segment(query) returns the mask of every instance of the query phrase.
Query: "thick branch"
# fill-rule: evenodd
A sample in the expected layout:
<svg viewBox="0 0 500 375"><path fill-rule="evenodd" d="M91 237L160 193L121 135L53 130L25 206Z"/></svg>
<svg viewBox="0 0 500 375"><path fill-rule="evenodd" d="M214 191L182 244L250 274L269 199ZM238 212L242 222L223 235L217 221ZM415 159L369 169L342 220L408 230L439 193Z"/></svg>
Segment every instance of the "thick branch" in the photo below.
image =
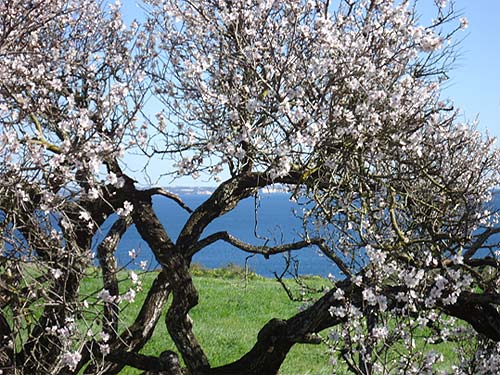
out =
<svg viewBox="0 0 500 375"><path fill-rule="evenodd" d="M165 305L171 290L167 280L166 272L162 271L158 275L151 286L139 313L136 318L133 324L124 330L120 336L110 343L110 351L114 353L122 351L135 353L139 352L151 337ZM111 374L118 374L126 364L122 362L115 363L111 362L107 362L102 373ZM87 357L81 360L75 372L77 374L89 359L89 353L87 352ZM95 367L89 366L84 373L90 374L95 373Z"/></svg>
<svg viewBox="0 0 500 375"><path fill-rule="evenodd" d="M152 207L151 197L144 194L136 194L140 196L133 200L134 207L133 216L133 220L141 237L150 247L158 263L163 264L166 259L167 255L173 251L174 245L157 216Z"/></svg>
<svg viewBox="0 0 500 375"><path fill-rule="evenodd" d="M486 266L497 267L499 266L499 262L495 259L491 257L485 257L487 258L480 259L476 259L476 258L465 260L464 263L472 267L482 267Z"/></svg>
<svg viewBox="0 0 500 375"><path fill-rule="evenodd" d="M259 332L256 344L250 351L238 360L230 364L220 367L211 369L203 374L218 375L226 374L253 375L276 375L288 352L295 343L306 341L320 331L343 322L347 318L343 316L336 316L330 308L344 305L344 300L335 299L335 291L338 287L343 290L345 296L349 303L359 308L363 307L362 287L358 287L348 279L336 282L336 286L311 306L287 320L272 319ZM490 302L498 302L497 296L488 296L470 293L462 293L455 304L441 307L447 314L464 320L470 323L476 331L495 341L500 341L500 315ZM382 292L388 299L388 312L401 306L395 297L399 292L404 292L405 288L400 286L387 286Z"/></svg>
<svg viewBox="0 0 500 375"><path fill-rule="evenodd" d="M313 334L342 322L345 318L336 316L328 312L331 306L340 306L342 302L334 298L334 288L310 307L287 320L272 319L259 332L256 343L250 351L238 360L233 363L220 367L212 369L205 374L218 375L226 374L241 375L273 375L277 374L281 365L292 346L296 343L309 341ZM346 295L352 295L353 301L361 302L361 290L349 281L344 279L336 284L346 291ZM358 293L353 295L354 290Z"/></svg>
<svg viewBox="0 0 500 375"><path fill-rule="evenodd" d="M125 232L132 223L132 218L128 215L127 217L118 219L112 226L104 239L97 248L97 255L102 269L103 285L104 289L107 289L111 295L118 295L119 291L117 275L117 263L114 254L117 248L119 242ZM118 326L118 319L119 307L113 303L106 303L104 307L104 319L103 330L110 335L112 340L116 337Z"/></svg>
<svg viewBox="0 0 500 375"><path fill-rule="evenodd" d="M125 184L121 192L127 195L127 199L131 199L134 206L132 217L138 231L143 240L149 245L156 259L163 269L164 281L173 292L173 300L168 312L166 321L169 332L189 369L193 372L200 368L205 368L209 367L208 361L193 333L188 313L191 308L197 304L198 296L189 274L189 258L181 255L178 248L171 240L153 209L151 197L155 193L161 193L175 200L174 196L167 192L156 189L145 191L139 191L135 188L133 180L123 175L116 162L110 161L108 167L125 178Z"/></svg>
<svg viewBox="0 0 500 375"><path fill-rule="evenodd" d="M159 357L149 356L135 353L123 352L116 352L110 353L107 357L108 360L118 363L123 364L139 369L148 371L143 374L156 374L160 373L164 375L183 375L182 369L181 369L178 357L176 353L171 351L166 351L161 353Z"/></svg>
<svg viewBox="0 0 500 375"><path fill-rule="evenodd" d="M183 256L179 253L175 253L170 256L164 265L168 273L169 281L173 291L173 300L166 317L166 325L171 337L182 356L186 365L192 374L209 367L209 362L197 340L192 330L192 322L188 314L191 308L197 305L198 301L198 295L191 278L189 271L189 264Z"/></svg>
<svg viewBox="0 0 500 375"><path fill-rule="evenodd" d="M494 296L490 298L486 295L464 292L458 298L456 304L443 306L440 308L450 315L468 322L477 332L482 334L496 342L500 342L500 315L496 306L495 306L490 303L494 301L497 306L500 301L498 296Z"/></svg>
<svg viewBox="0 0 500 375"><path fill-rule="evenodd" d="M500 227L496 227L494 228L489 228L480 234L474 237L474 240L470 246L466 251L464 254L464 259L467 260L472 258L476 253L488 240L491 236L495 234L500 233Z"/></svg>
<svg viewBox="0 0 500 375"><path fill-rule="evenodd" d="M340 270L348 277L352 277L352 273L348 266L323 242L325 241L321 241L316 244L325 256L326 256L335 263Z"/></svg>
<svg viewBox="0 0 500 375"><path fill-rule="evenodd" d="M106 356L106 360L119 364L124 365L130 366L140 370L144 370L157 372L165 370L163 366L159 359L159 358L151 356L128 352L118 351L113 352Z"/></svg>
<svg viewBox="0 0 500 375"><path fill-rule="evenodd" d="M266 173L254 172L242 175L238 175L226 181L219 186L206 201L197 208L190 217L181 231L177 241L177 246L180 251L184 253L192 252L191 248L196 245L202 233L205 229L212 221L233 209L239 202L255 193L258 189L277 182L284 183L298 183L300 180L300 174L291 174L280 179L271 179Z"/></svg>

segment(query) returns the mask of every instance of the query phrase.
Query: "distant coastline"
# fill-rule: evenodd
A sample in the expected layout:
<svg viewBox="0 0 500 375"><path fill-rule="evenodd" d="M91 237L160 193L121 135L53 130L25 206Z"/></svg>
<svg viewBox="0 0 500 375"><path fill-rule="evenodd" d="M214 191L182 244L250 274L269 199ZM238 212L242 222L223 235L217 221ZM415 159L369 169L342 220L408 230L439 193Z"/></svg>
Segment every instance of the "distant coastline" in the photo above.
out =
<svg viewBox="0 0 500 375"><path fill-rule="evenodd" d="M217 187L215 186L167 186L169 187L164 187L164 189L174 194L181 196L189 195L206 196L210 195L214 192ZM262 194L290 194L291 191L289 186L280 184L276 184L259 189ZM500 186L491 190L493 198L500 196Z"/></svg>
<svg viewBox="0 0 500 375"><path fill-rule="evenodd" d="M206 186L175 186L173 187L166 187L165 189L175 194L180 195L211 195L215 191L216 187ZM265 194L285 193L289 193L289 188L284 185L278 184L262 188L260 191Z"/></svg>

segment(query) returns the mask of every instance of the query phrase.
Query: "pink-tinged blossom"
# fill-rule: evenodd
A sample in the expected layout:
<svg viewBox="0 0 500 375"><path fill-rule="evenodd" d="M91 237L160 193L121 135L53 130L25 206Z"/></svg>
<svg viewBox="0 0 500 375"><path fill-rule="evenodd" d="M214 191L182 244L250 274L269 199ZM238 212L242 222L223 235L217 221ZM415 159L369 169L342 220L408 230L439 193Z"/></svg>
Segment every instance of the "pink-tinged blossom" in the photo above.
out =
<svg viewBox="0 0 500 375"><path fill-rule="evenodd" d="M425 52L431 52L435 51L440 48L441 48L442 44L442 38L433 34L429 32L426 35L421 38L420 43L420 48Z"/></svg>
<svg viewBox="0 0 500 375"><path fill-rule="evenodd" d="M113 172L109 172L106 178L106 182L112 185L114 185L118 183L118 179L117 175Z"/></svg>
<svg viewBox="0 0 500 375"><path fill-rule="evenodd" d="M69 367L70 371L71 370L75 369L82 357L80 353L76 351L74 352L65 352L62 357L62 361L64 365Z"/></svg>
<svg viewBox="0 0 500 375"><path fill-rule="evenodd" d="M115 302L117 296L111 295L109 291L107 289L103 289L98 293L97 297L106 303L111 303Z"/></svg>
<svg viewBox="0 0 500 375"><path fill-rule="evenodd" d="M56 280L60 278L63 274L63 272L59 269L51 269L50 271L52 275Z"/></svg>
<svg viewBox="0 0 500 375"><path fill-rule="evenodd" d="M131 303L135 301L136 293L136 291L135 290L131 288L121 297L122 299L123 300L128 302Z"/></svg>
<svg viewBox="0 0 500 375"><path fill-rule="evenodd" d="M465 17L461 17L460 20L460 28L463 30L467 29L469 26L469 22L467 18Z"/></svg>
<svg viewBox="0 0 500 375"><path fill-rule="evenodd" d="M102 355L106 355L110 353L110 349L109 344L99 344L99 347Z"/></svg>
<svg viewBox="0 0 500 375"><path fill-rule="evenodd" d="M119 189L123 187L125 182L124 178L120 176L119 178L115 173L111 172L109 172L106 178L107 183Z"/></svg>

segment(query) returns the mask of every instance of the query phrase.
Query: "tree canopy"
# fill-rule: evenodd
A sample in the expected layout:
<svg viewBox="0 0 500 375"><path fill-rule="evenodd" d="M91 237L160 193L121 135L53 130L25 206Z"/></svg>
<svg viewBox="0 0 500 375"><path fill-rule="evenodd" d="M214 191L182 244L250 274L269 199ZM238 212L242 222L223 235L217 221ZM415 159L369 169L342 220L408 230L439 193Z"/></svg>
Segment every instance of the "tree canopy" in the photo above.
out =
<svg viewBox="0 0 500 375"><path fill-rule="evenodd" d="M500 346L498 220L494 199L499 180L499 153L492 138L479 133L440 92L456 57L455 35L468 24L455 10L453 2L436 1L434 21L425 26L419 19L418 2L383 0L289 0L283 1L261 0L147 0L141 4L146 16L127 25L121 18L120 5L92 0L0 0L0 270L0 367L4 374L115 374L127 365L158 374L276 374L294 344L328 342L334 360L343 361L352 374L440 374L442 356L432 345L444 341L471 346L458 352L451 371L457 374L490 374L500 370ZM194 334L189 311L199 302L189 269L194 255L216 241L224 241L244 252L273 256L314 246L333 262L331 267L343 275L319 298L292 317L277 317L263 326L252 349L240 359L214 368ZM247 198L276 183L285 186L302 207L303 232L299 242L257 245L246 243L226 230L205 236L205 228ZM136 272L128 272L132 287L123 291L115 254L120 239L133 225L151 249L160 269L151 288L142 291ZM160 169L160 174L172 180L185 175L212 181L218 186L199 207L189 207L166 186L142 183L148 180L148 168ZM173 200L190 214L177 238L172 238L153 208L152 196ZM165 324L175 345L152 357L140 353L165 311ZM120 317L138 292L147 295L137 317L129 327L119 325ZM99 267L103 288L88 296L81 293L81 284L90 267ZM132 158L145 162L142 170L133 172L127 165ZM111 228L100 237L106 221ZM92 249L97 247L97 263L92 257ZM417 336L425 348L414 344Z"/></svg>

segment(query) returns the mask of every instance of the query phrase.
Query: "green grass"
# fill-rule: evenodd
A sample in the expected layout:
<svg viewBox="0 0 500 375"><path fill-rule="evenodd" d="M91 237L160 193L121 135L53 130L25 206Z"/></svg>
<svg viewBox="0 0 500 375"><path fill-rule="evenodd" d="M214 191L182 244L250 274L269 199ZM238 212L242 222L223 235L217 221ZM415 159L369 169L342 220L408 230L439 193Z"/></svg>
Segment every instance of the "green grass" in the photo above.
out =
<svg viewBox="0 0 500 375"><path fill-rule="evenodd" d="M217 270L205 270L197 267L193 270L194 282L199 292L199 304L189 313L194 322L193 329L213 368L238 359L254 345L258 332L267 321L273 318L286 319L297 313L300 306L299 302L290 301L283 289L277 282L271 279L266 279L254 274L248 274L246 278L243 272L235 266ZM293 347L279 373L283 375L313 374L317 375L332 374L326 345L316 345L298 344ZM140 353L157 356L166 349L176 350L166 330L163 314L151 339ZM146 292L137 295L136 301L125 310L126 315L121 323L121 330L133 321L141 305ZM99 282L93 276L84 283L87 291L99 289ZM142 276L143 288L147 291L156 273L147 273ZM328 284L325 280L318 278L309 278L308 283L316 287ZM128 367L123 370L122 374L140 374L140 371ZM124 282L123 288L124 292L128 286Z"/></svg>
<svg viewBox="0 0 500 375"><path fill-rule="evenodd" d="M193 279L199 293L199 304L191 310L190 315L194 322L194 331L209 360L212 367L220 366L236 360L249 351L255 343L259 330L272 318L288 319L299 311L301 303L291 301L279 283L272 279L264 278L253 273L246 273L238 266L229 266L218 270L208 270L197 266L192 269ZM327 345L317 345L296 344L289 353L280 370L280 375L324 375L332 373ZM119 330L121 331L130 325L136 317L151 284L158 272L147 272L140 275L143 291L137 294L136 301L125 308L122 312ZM163 315L158 323L153 336L140 353L156 356L166 350L176 350L165 327L165 307ZM448 342L429 347L423 344L421 337L427 335L428 328L416 331L416 346L424 352L430 349L436 350L444 355L445 361L436 367L443 370L449 370L452 362L456 360L456 346ZM81 293L89 296L88 302L92 304L95 300L96 293L102 289L102 280L98 269L90 268L82 284ZM331 284L327 280L317 277L310 277L305 279L308 285L317 289L321 289ZM93 313L84 319L95 332L99 332L100 314ZM131 285L126 270L119 273L120 285L120 293L125 293ZM291 280L287 280L286 284L297 296L300 291L299 286ZM390 357L406 352L401 344L396 344ZM335 369L337 374L347 374L344 364L339 362ZM121 373L132 375L143 373L127 366ZM394 328L396 320L390 318L389 325Z"/></svg>
<svg viewBox="0 0 500 375"><path fill-rule="evenodd" d="M246 273L238 266L229 266L221 269L209 270L195 266L192 270L194 283L199 293L199 304L191 310L190 315L194 322L193 329L213 368L236 360L249 351L255 343L259 330L272 318L286 319L298 313L301 303L290 300L280 284L272 279L264 278L253 273ZM333 372L327 346L323 344L318 345L296 344L289 353L280 370L281 375L328 375ZM165 312L158 323L153 336L140 353L155 356L166 350L176 350L165 327ZM145 295L157 273L150 272L140 275L144 291L138 294L135 302L131 304L121 313L120 331L132 323L142 305ZM455 346L450 343L443 343L429 347L423 344L421 337L426 335L428 328L416 331L417 347L424 352L433 349L443 354L445 361L436 367L442 370L449 370L450 364L456 359ZM82 285L83 292L94 292L100 290L102 286L98 271L89 271L89 276ZM320 289L330 284L327 280L317 277L305 278L306 283L313 288ZM125 281L120 283L121 294L126 292L130 284L124 271L119 277ZM286 284L297 296L301 290L293 280L287 280ZM394 356L406 352L401 344L396 344L390 356ZM344 364L340 360L335 369L337 374L348 374ZM127 367L120 373L130 375L142 374L141 371ZM389 323L393 328L397 321L392 319Z"/></svg>

